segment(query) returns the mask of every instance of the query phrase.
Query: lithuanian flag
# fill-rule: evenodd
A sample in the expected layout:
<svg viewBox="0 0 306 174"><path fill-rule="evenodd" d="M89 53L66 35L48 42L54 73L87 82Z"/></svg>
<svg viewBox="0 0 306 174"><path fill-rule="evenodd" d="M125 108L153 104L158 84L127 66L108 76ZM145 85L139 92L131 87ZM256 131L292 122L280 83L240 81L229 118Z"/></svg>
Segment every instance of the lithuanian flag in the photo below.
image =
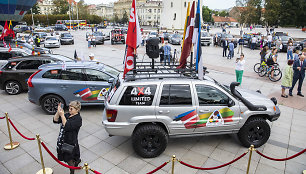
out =
<svg viewBox="0 0 306 174"><path fill-rule="evenodd" d="M219 110L220 113L225 123L227 122L231 122L233 121L232 118L234 116L234 112L231 109L227 108L223 108ZM210 117L213 112L209 112L211 113L207 113L205 114L199 115L200 120L198 122L194 124L197 127L205 127L207 122L208 122L208 118Z"/></svg>

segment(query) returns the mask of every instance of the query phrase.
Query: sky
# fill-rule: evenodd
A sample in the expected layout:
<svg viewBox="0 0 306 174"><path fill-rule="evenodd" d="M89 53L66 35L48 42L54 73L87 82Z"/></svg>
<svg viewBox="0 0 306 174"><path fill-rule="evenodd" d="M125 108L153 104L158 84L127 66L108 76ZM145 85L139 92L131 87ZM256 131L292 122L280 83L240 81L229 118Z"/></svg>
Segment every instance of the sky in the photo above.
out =
<svg viewBox="0 0 306 174"><path fill-rule="evenodd" d="M227 9L231 7L235 6L235 0L203 0L203 5L207 6L211 9ZM100 3L108 4L106 3L117 1L115 0L83 0L86 2L84 3L91 4L102 4Z"/></svg>

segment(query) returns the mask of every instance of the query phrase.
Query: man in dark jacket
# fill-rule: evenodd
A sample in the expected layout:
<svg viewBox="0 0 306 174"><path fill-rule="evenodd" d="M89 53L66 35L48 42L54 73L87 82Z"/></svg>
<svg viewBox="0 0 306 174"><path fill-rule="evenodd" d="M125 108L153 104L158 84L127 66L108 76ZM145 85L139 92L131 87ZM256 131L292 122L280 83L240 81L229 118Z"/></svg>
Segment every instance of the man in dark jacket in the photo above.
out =
<svg viewBox="0 0 306 174"><path fill-rule="evenodd" d="M294 87L297 82L298 81L299 81L298 85L297 94L298 95L302 97L304 97L304 96L301 92L301 90L304 78L305 78L305 73L306 65L305 56L302 54L300 54L299 57L299 59L294 61L293 68L294 72L293 77L292 87L289 90L289 95L292 96L292 91Z"/></svg>
<svg viewBox="0 0 306 174"><path fill-rule="evenodd" d="M227 57L228 41L227 37L222 43L223 49L223 57Z"/></svg>

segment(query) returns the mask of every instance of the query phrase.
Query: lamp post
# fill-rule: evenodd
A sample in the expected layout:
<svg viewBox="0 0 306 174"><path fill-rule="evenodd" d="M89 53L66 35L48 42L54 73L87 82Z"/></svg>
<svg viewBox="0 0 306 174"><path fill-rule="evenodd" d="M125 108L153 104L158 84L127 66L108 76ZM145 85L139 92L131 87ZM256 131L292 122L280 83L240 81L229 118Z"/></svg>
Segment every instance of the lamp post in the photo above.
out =
<svg viewBox="0 0 306 174"><path fill-rule="evenodd" d="M31 7L32 20L32 28L34 28L34 22L32 9Z"/></svg>
<svg viewBox="0 0 306 174"><path fill-rule="evenodd" d="M76 4L77 17L78 29L79 31L79 25L78 12L78 4L79 0L75 0Z"/></svg>

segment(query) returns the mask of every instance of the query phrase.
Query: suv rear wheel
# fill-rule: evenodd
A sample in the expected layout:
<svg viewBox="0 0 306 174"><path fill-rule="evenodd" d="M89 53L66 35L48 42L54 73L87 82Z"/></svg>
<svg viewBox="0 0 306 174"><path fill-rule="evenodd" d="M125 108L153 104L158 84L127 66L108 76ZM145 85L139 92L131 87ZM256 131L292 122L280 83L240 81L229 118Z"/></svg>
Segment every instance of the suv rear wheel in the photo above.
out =
<svg viewBox="0 0 306 174"><path fill-rule="evenodd" d="M52 115L50 114L55 114L57 111L58 103L60 102L65 105L64 101L63 100L63 99L56 95L49 95L45 96L42 100L41 105L42 108L46 113Z"/></svg>
<svg viewBox="0 0 306 174"><path fill-rule="evenodd" d="M266 121L266 120L260 117L253 117L255 118L250 118L239 131L238 133L238 137L243 146L248 147L250 147L250 145L254 145L254 147L259 147L266 143L270 136L270 132L271 132L269 124Z"/></svg>
<svg viewBox="0 0 306 174"><path fill-rule="evenodd" d="M10 95L14 95L19 94L22 90L22 88L20 84L16 81L8 81L7 83L6 81L5 88L6 93L8 93Z"/></svg>
<svg viewBox="0 0 306 174"><path fill-rule="evenodd" d="M135 130L132 136L132 141L133 147L136 153L140 156L144 158L153 158L158 156L162 153L163 153L167 145L168 141L168 135L166 131L161 127L157 125L150 124L148 125L143 125Z"/></svg>

